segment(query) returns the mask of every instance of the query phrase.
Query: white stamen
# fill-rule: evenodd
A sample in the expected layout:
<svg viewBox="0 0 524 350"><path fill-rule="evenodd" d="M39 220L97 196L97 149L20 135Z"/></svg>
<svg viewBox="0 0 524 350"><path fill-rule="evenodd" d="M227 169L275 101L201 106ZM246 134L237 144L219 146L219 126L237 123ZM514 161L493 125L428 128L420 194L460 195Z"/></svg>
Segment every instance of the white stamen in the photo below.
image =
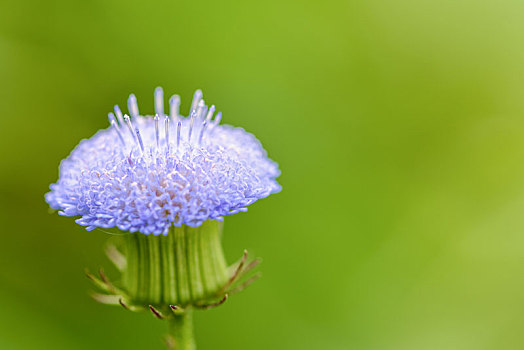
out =
<svg viewBox="0 0 524 350"><path fill-rule="evenodd" d="M131 94L128 99L128 109L130 113L131 117L136 118L139 116L139 112L137 102L136 96L133 94Z"/></svg>
<svg viewBox="0 0 524 350"><path fill-rule="evenodd" d="M208 110L208 106L206 105L204 105L204 108L203 108L199 117L200 119L205 120L205 118L207 114Z"/></svg>
<svg viewBox="0 0 524 350"><path fill-rule="evenodd" d="M207 116L205 120L207 123L208 124L209 124L213 115L215 110L215 106L213 104L209 109L208 114L207 112Z"/></svg>
<svg viewBox="0 0 524 350"><path fill-rule="evenodd" d="M213 123L213 127L214 127L220 123L222 117L222 113L220 112L218 112L215 118Z"/></svg>
<svg viewBox="0 0 524 350"><path fill-rule="evenodd" d="M222 113L220 112L218 112L213 121L211 125L210 126L209 136L211 136L215 131L216 127L220 122L222 117Z"/></svg>
<svg viewBox="0 0 524 350"><path fill-rule="evenodd" d="M155 113L160 116L164 115L164 107L163 94L163 90L161 87L157 87L155 90L154 95L155 109Z"/></svg>
<svg viewBox="0 0 524 350"><path fill-rule="evenodd" d="M177 149L179 148L181 132L181 121L178 121L177 126Z"/></svg>
<svg viewBox="0 0 524 350"><path fill-rule="evenodd" d="M169 118L170 117L166 116L164 121L165 127L165 131L166 149L166 153L169 153L169 146L170 148L169 141Z"/></svg>
<svg viewBox="0 0 524 350"><path fill-rule="evenodd" d="M137 138L139 142L140 147L143 155L144 151L144 147L142 139L138 128L137 127L136 132Z"/></svg>
<svg viewBox="0 0 524 350"><path fill-rule="evenodd" d="M169 101L170 105L170 115L172 120L174 120L179 117L180 100L180 96L176 95L173 95L170 99Z"/></svg>
<svg viewBox="0 0 524 350"><path fill-rule="evenodd" d="M194 121L196 118L196 112L193 112L191 116L190 123L189 131L188 132L188 143L191 143L192 130L193 130Z"/></svg>
<svg viewBox="0 0 524 350"><path fill-rule="evenodd" d="M155 133L157 149L159 149L159 117L157 114L154 118L155 128Z"/></svg>
<svg viewBox="0 0 524 350"><path fill-rule="evenodd" d="M126 114L125 116L124 114L124 119L129 131L130 132L132 137L138 145L139 143L135 130L129 116Z"/></svg>
<svg viewBox="0 0 524 350"><path fill-rule="evenodd" d="M110 123L110 125L112 121L115 120L115 117L113 113L111 112L109 113L108 114L108 120Z"/></svg>
<svg viewBox="0 0 524 350"><path fill-rule="evenodd" d="M198 145L201 145L204 133L208 123L206 122L208 121L204 121L202 125L202 127L199 138L198 143Z"/></svg>
<svg viewBox="0 0 524 350"><path fill-rule="evenodd" d="M198 104L197 109L196 115L195 118L200 119L201 115L203 111L203 109L205 105L205 103L203 99L201 99Z"/></svg>
<svg viewBox="0 0 524 350"><path fill-rule="evenodd" d="M194 94L190 110L189 115L191 115L196 109L199 102L203 95L201 90L199 89L197 89Z"/></svg>
<svg viewBox="0 0 524 350"><path fill-rule="evenodd" d="M125 142L123 136L119 127L116 121L113 113L109 113L108 116L109 121L112 126L116 131L123 145L124 146L125 146Z"/></svg>
<svg viewBox="0 0 524 350"><path fill-rule="evenodd" d="M124 125L123 115L118 105L116 105L115 104L114 109L118 122L121 124L119 125Z"/></svg>

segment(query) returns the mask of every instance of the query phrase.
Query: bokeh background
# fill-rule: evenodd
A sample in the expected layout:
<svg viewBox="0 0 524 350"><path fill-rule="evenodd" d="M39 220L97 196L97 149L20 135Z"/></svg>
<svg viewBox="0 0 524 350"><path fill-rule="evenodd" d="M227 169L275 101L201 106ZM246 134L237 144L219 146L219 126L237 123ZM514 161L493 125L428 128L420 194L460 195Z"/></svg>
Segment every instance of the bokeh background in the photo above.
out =
<svg viewBox="0 0 524 350"><path fill-rule="evenodd" d="M186 112L194 89L203 88L205 100L223 110L225 123L242 126L257 135L273 158L281 164L283 192L252 205L248 213L227 217L224 242L228 260L235 261L245 247L263 259L263 279L216 310L195 315L198 349L358 349L441 350L524 349L524 20L524 3L519 0L476 1L468 0L413 1L409 0L327 1L270 0L259 2L191 1L35 1L1 0L0 13L0 349L161 349L166 325L149 314L136 314L94 303L86 294L92 288L82 270L104 266L115 276L101 249L109 236L101 231L87 232L71 219L49 214L43 195L57 178L58 164L80 140L107 126L107 114L115 103L125 107L128 93L136 93L142 111L153 112L153 89L160 84L168 94L180 93Z"/></svg>

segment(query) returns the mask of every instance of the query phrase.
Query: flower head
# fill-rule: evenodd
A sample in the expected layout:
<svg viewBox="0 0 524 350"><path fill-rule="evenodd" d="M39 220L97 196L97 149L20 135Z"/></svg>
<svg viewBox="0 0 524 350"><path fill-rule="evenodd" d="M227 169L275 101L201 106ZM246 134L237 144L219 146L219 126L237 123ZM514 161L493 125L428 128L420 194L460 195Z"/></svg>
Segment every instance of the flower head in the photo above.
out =
<svg viewBox="0 0 524 350"><path fill-rule="evenodd" d="M169 100L170 110L169 116L164 114L162 89L158 87L155 91L155 116L140 116L135 95L130 95L128 102L129 116L123 115L119 107L115 105L115 113L109 113L109 127L82 141L60 165L58 182L50 186L51 192L46 194L46 201L63 216L82 216L75 221L88 229L117 227L121 230L149 234L166 234L171 225L200 226L204 220L223 220L223 216L247 210L247 206L260 199L279 191L281 187L275 180L280 174L277 164L268 158L266 152L256 137L240 128L220 124L221 113L215 114L215 107L205 105L200 89L195 92L188 118L179 114L180 99L176 94Z"/></svg>

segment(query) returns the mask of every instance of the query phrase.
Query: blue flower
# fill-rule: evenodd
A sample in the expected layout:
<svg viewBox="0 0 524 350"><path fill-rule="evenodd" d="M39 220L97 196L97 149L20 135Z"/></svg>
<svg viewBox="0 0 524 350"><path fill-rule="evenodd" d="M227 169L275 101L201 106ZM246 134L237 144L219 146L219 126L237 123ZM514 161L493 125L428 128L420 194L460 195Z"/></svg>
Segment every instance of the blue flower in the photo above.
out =
<svg viewBox="0 0 524 350"><path fill-rule="evenodd" d="M135 96L131 95L128 101L129 116L124 116L118 106L109 115L110 127L99 131L89 139L84 139L60 165L58 182L50 186L51 192L46 194L46 200L52 208L59 210L59 214L66 216L82 216L75 221L89 230L97 228L117 228L124 231L158 235L167 233L171 225L200 226L204 220L223 220L223 216L245 211L250 204L282 189L275 179L281 174L277 164L267 157L267 153L255 136L240 128L220 124L221 113L215 114L215 107L205 105L201 91L196 90L188 118L179 115L180 98L176 95L170 98L170 116L163 114L163 90L158 87L155 91L155 116L140 116Z"/></svg>

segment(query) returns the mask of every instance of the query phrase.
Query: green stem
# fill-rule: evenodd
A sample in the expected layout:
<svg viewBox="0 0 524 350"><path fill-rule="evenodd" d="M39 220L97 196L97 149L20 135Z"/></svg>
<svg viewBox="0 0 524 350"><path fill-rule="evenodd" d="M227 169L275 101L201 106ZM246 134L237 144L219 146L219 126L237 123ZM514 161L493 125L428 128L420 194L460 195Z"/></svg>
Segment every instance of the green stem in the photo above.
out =
<svg viewBox="0 0 524 350"><path fill-rule="evenodd" d="M187 309L181 314L174 315L169 321L169 342L171 350L192 350L196 349L194 338L193 330L192 317L192 309Z"/></svg>

